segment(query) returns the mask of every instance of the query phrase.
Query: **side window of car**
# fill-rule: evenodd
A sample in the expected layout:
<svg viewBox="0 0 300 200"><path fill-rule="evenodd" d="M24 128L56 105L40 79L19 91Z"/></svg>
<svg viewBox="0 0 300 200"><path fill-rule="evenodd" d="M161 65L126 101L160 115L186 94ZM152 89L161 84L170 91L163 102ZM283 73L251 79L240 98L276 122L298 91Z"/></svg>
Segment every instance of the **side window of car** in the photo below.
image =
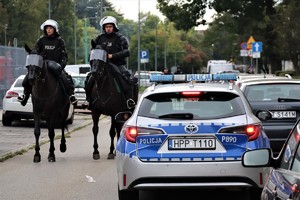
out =
<svg viewBox="0 0 300 200"><path fill-rule="evenodd" d="M298 122L296 126L293 130L292 134L288 141L287 145L283 152L283 156L281 160L281 163L280 168L286 169L293 168L296 170L300 171L300 150L298 147L298 151L297 149L298 143L298 142L300 139L300 131L299 133L300 127L299 119ZM296 152L295 158L296 160L293 162L293 158L294 155L296 151L297 150L297 154ZM293 163L293 166L292 165L292 161Z"/></svg>

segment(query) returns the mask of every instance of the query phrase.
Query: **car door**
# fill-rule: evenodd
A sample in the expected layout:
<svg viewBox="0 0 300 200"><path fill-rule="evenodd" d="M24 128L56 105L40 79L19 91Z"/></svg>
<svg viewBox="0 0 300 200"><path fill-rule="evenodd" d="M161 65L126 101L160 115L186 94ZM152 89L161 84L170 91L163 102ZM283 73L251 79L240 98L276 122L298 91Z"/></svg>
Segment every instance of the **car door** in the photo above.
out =
<svg viewBox="0 0 300 200"><path fill-rule="evenodd" d="M300 150L299 146L300 134L300 121L298 120L287 142L287 144L284 148L279 157L280 161L280 167L272 170L262 193L262 199L299 199L300 195Z"/></svg>

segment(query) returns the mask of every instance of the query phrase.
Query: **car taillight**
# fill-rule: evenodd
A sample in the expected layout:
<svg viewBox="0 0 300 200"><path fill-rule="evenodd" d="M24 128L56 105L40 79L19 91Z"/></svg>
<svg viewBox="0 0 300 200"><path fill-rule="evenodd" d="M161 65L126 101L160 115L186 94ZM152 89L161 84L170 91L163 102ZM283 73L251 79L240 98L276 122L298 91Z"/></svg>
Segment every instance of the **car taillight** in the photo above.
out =
<svg viewBox="0 0 300 200"><path fill-rule="evenodd" d="M20 95L16 92L12 91L7 91L7 94L6 92L5 98L10 99L8 98L17 97Z"/></svg>
<svg viewBox="0 0 300 200"><path fill-rule="evenodd" d="M257 139L259 135L261 130L261 126L256 124L254 125L248 125L246 128L246 134L248 135L249 139L249 141Z"/></svg>
<svg viewBox="0 0 300 200"><path fill-rule="evenodd" d="M219 133L231 133L242 134L246 134L248 137L248 141L251 141L257 139L260 133L262 128L260 124L248 124L250 125L246 125L234 127L226 127L219 130Z"/></svg>
<svg viewBox="0 0 300 200"><path fill-rule="evenodd" d="M137 134L138 136L137 128L135 127L126 127L125 132L126 139L131 142L135 142L136 140Z"/></svg>
<svg viewBox="0 0 300 200"><path fill-rule="evenodd" d="M164 132L162 130L158 129L144 128L131 126L127 126L126 128L125 126L125 136L127 141L135 143L136 141L137 136L142 135L149 135L160 134L164 134Z"/></svg>

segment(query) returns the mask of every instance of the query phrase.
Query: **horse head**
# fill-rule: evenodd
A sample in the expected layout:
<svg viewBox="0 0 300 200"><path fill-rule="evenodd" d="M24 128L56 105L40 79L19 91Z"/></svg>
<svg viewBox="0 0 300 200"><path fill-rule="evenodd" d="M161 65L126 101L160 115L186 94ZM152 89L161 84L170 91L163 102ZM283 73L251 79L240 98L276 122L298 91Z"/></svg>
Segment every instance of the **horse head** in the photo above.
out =
<svg viewBox="0 0 300 200"><path fill-rule="evenodd" d="M39 55L35 49L32 49L27 46L27 44L25 44L25 49L28 54L26 58L26 65L25 65L28 70L28 78L31 84L32 82L33 84L33 80L37 78L39 78L43 76L43 57Z"/></svg>
<svg viewBox="0 0 300 200"><path fill-rule="evenodd" d="M107 53L103 47L104 46L98 45L97 46L94 40L91 40L91 43L92 49L90 53L90 60L89 58L91 68L91 72L95 74L98 73L103 74L105 69L104 67L107 63Z"/></svg>

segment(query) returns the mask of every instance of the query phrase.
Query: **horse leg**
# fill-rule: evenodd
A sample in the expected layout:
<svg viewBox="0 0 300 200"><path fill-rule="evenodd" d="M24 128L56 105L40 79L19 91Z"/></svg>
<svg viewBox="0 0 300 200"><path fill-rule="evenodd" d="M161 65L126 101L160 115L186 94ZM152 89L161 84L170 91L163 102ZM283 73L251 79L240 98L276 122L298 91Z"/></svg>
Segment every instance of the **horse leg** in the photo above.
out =
<svg viewBox="0 0 300 200"><path fill-rule="evenodd" d="M100 116L100 114L94 112L97 112L95 111L92 112L93 126L92 130L93 132L94 140L94 144L93 146L94 150L93 155L93 159L96 160L100 159L100 155L98 149L97 137L99 129L98 124Z"/></svg>
<svg viewBox="0 0 300 200"><path fill-rule="evenodd" d="M62 124L63 124L63 125L61 129L62 133L61 139L60 150L62 153L66 152L67 147L66 146L65 132L63 131L65 131L66 123L64 120Z"/></svg>
<svg viewBox="0 0 300 200"><path fill-rule="evenodd" d="M39 152L40 150L39 142L40 132L40 119L36 117L35 116L34 122L35 126L34 128L35 142L35 152L33 162L36 163L40 162L41 160L41 156Z"/></svg>
<svg viewBox="0 0 300 200"><path fill-rule="evenodd" d="M114 154L114 148L115 150L114 143L114 139L116 134L115 125L115 121L112 116L111 119L111 124L109 132L111 140L110 151L108 155L108 158L106 159L114 159L115 155Z"/></svg>
<svg viewBox="0 0 300 200"><path fill-rule="evenodd" d="M50 145L48 159L49 162L55 162L56 160L54 152L55 151L54 142L55 133L54 129L54 125L52 121L50 119L48 122L48 136L50 140Z"/></svg>
<svg viewBox="0 0 300 200"><path fill-rule="evenodd" d="M116 154L115 153L115 147L114 142L116 134L117 132L117 139L119 139L120 133L122 127L121 124L120 124L113 118L112 117L111 122L110 132L111 142L110 151L108 155L108 159L114 159L114 158Z"/></svg>

